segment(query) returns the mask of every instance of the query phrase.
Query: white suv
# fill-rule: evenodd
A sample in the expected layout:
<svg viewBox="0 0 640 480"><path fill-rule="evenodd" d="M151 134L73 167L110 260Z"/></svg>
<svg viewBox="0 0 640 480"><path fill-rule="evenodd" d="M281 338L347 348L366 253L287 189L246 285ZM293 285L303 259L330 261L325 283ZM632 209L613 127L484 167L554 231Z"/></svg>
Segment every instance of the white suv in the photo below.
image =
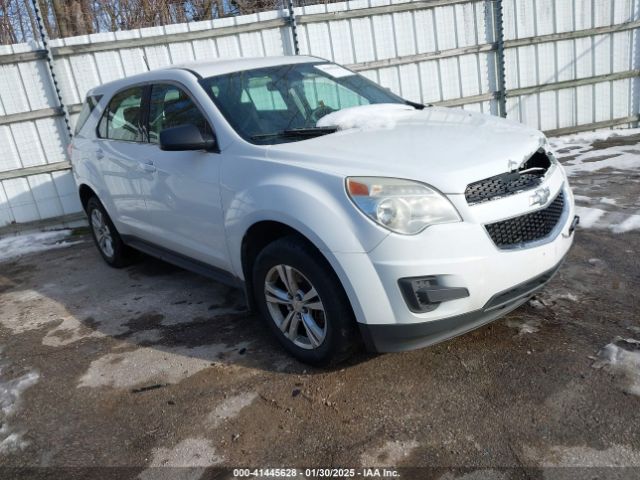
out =
<svg viewBox="0 0 640 480"><path fill-rule="evenodd" d="M566 175L554 157L543 134L514 122L464 111L415 104L338 65L312 56L230 60L169 67L106 84L90 91L79 119L71 150L74 174L100 255L113 267L128 265L133 248L244 289L251 308L257 308L286 350L307 363L324 364L343 359L361 340L371 350L385 352L413 349L442 341L485 324L518 307L553 276L571 245L577 219Z"/></svg>

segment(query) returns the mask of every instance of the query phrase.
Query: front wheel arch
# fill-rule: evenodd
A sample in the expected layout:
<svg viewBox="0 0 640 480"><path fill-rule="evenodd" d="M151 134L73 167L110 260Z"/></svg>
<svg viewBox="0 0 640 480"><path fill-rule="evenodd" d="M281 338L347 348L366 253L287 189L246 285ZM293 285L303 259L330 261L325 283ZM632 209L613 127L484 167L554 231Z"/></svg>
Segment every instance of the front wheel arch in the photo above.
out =
<svg viewBox="0 0 640 480"><path fill-rule="evenodd" d="M241 247L241 262L248 305L251 311L257 311L254 299L253 282L253 267L255 260L259 254L266 246L283 237L291 236L296 238L310 247L321 261L333 272L342 289L345 293L351 307L352 312L354 312L353 303L340 277L331 263L319 248L306 236L296 229L284 223L276 221L261 221L254 224L248 229L243 237Z"/></svg>
<svg viewBox="0 0 640 480"><path fill-rule="evenodd" d="M283 346L293 355L303 362L320 366L326 366L336 364L347 358L356 349L363 344L350 300L335 270L322 253L302 236L293 234L281 237L269 243L259 252L251 269L252 298L256 304L256 308ZM284 311L288 319L297 312L300 317L311 316L311 310L321 310L324 315L320 319L325 326L321 341L313 347L305 346L291 340L291 332L285 334L271 310L270 303L284 309L283 301L265 302L264 295L261 291L271 272L283 267L298 274L298 280L294 283L297 294L285 283L286 287L289 292L289 314ZM309 311L305 307L305 283L309 293L313 292L321 308L312 307L313 300L308 303ZM298 324L291 321L291 327L295 330ZM282 284L275 286L275 282L272 287L282 290ZM305 326L310 340L312 335ZM271 297L275 290L269 289ZM282 322L282 311L278 314ZM300 324L309 322L300 320ZM284 298L277 294L277 298ZM297 338L297 334L292 335Z"/></svg>
<svg viewBox="0 0 640 480"><path fill-rule="evenodd" d="M260 252L268 245L281 238L288 236L294 236L298 238L309 245L321 255L320 250L307 238L301 233L295 229L283 223L275 221L261 221L254 224L248 229L243 237L241 247L241 258L242 272L244 277L246 294L248 305L251 311L256 311L253 287L253 265Z"/></svg>

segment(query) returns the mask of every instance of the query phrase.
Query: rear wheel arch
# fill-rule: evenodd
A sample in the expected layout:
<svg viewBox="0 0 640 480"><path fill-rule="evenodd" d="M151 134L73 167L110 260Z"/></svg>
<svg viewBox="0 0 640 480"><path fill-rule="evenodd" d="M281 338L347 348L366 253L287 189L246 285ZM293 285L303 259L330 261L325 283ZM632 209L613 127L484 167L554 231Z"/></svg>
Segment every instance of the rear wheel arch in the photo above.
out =
<svg viewBox="0 0 640 480"><path fill-rule="evenodd" d="M85 184L81 184L79 187L79 195L83 209L86 213L89 200L93 197L98 198L96 193L92 188Z"/></svg>

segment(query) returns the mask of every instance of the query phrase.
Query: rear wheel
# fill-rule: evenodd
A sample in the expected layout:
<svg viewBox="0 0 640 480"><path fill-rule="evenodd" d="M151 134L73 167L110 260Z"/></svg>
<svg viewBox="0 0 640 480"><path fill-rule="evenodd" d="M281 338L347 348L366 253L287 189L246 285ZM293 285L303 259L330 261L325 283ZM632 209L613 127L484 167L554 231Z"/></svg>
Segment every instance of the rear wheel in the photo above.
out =
<svg viewBox="0 0 640 480"><path fill-rule="evenodd" d="M254 264L253 285L257 304L265 320L280 342L290 353L303 362L318 365L334 364L343 360L352 352L356 343L356 325L350 305L337 276L323 258L309 245L298 237L292 236L280 239L267 246L258 256Z"/></svg>
<svg viewBox="0 0 640 480"><path fill-rule="evenodd" d="M89 224L95 244L104 260L110 265L117 268L121 268L131 264L134 261L135 251L129 247L125 245L106 211L98 199L94 195L87 203L87 213L89 220Z"/></svg>

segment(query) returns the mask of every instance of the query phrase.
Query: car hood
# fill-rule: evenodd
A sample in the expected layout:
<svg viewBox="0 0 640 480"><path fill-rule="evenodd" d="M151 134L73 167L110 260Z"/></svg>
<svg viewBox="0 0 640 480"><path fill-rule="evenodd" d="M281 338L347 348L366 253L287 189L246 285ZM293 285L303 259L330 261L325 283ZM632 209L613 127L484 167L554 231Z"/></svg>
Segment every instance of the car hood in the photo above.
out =
<svg viewBox="0 0 640 480"><path fill-rule="evenodd" d="M346 176L382 176L417 180L430 184L444 193L453 194L463 193L469 183L508 171L519 165L544 144L545 138L542 133L518 123L496 117L449 108L433 107L418 110L402 105L374 105L342 110L323 117L317 126L338 125L338 132L306 140L270 146L266 157L279 161L285 161Z"/></svg>

